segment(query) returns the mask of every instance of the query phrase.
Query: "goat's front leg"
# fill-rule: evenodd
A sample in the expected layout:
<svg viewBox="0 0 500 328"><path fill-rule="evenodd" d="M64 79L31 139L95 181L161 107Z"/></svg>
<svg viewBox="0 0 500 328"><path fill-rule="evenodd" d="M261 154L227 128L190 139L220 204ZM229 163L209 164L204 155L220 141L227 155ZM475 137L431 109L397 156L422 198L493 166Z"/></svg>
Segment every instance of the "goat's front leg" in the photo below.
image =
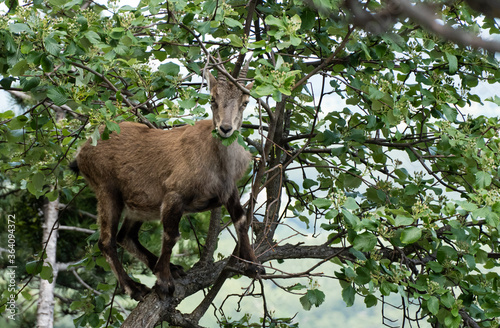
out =
<svg viewBox="0 0 500 328"><path fill-rule="evenodd" d="M179 223L183 213L183 204L182 199L178 194L172 193L168 193L164 199L161 210L161 219L163 227L163 237L161 254L154 269L154 273L157 277L157 281L154 288L160 297L162 298L166 295L173 295L175 288L170 262L172 251L180 235L179 232Z"/></svg>
<svg viewBox="0 0 500 328"><path fill-rule="evenodd" d="M248 234L250 221L242 207L240 201L238 190L235 188L225 207L229 212L237 234L238 240L239 257L248 261L253 262L253 264L246 263L245 268L245 274L251 277L254 277L260 274L265 274L265 271L263 267L258 265L258 261L251 246Z"/></svg>

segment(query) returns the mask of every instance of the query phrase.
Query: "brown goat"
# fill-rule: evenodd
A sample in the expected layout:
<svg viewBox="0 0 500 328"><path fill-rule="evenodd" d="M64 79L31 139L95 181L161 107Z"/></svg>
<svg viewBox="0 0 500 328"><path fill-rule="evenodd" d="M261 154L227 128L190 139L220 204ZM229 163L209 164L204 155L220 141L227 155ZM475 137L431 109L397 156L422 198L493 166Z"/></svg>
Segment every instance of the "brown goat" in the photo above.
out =
<svg viewBox="0 0 500 328"><path fill-rule="evenodd" d="M241 128L243 111L250 97L233 84L221 79L217 80L208 72L212 101L213 119L200 121L193 126L185 126L168 130L150 129L144 125L126 122L120 124L120 133L111 133L109 140L99 140L95 147L88 140L81 149L73 165L85 178L95 192L98 202L98 213L100 228L99 246L123 288L134 299L141 300L150 290L127 275L118 257L116 243L120 244L128 251L146 264L157 277L155 289L160 296L174 293L174 279L184 274L181 267L170 263L172 249L179 237L179 222L183 213L205 211L224 205L228 211L237 231L240 258L257 263L248 235L249 221L241 205L236 183L244 174L252 157L237 141L226 147L222 144L220 139L212 137L212 130L216 129L220 136L228 137ZM163 227L163 238L161 254L159 258L144 247L138 240L138 233L143 221L161 220ZM247 264L246 274L254 275L264 272L259 266ZM119 232L118 225L123 212L124 219ZM252 84L245 86L250 89Z"/></svg>

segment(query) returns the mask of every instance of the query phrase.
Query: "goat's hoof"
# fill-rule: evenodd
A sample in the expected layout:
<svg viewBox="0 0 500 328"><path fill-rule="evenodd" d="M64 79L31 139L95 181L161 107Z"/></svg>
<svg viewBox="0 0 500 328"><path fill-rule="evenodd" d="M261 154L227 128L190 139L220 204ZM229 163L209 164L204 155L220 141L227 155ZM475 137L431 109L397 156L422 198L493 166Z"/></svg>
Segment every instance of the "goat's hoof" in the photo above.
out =
<svg viewBox="0 0 500 328"><path fill-rule="evenodd" d="M184 271L183 267L179 265L177 265L170 263L170 268L171 274L174 279L177 279L181 277L186 276L186 274Z"/></svg>
<svg viewBox="0 0 500 328"><path fill-rule="evenodd" d="M245 275L252 278L256 278L262 275L266 274L266 272L263 266L256 264L247 264L245 268L244 273Z"/></svg>
<svg viewBox="0 0 500 328"><path fill-rule="evenodd" d="M126 287L126 289L128 293L134 300L139 301L139 302L144 300L145 296L149 294L152 290L150 288L140 283L135 283L132 285L128 286L128 291Z"/></svg>
<svg viewBox="0 0 500 328"><path fill-rule="evenodd" d="M173 280L163 282L157 281L154 287L153 288L157 294L160 298L160 299L164 300L167 295L170 296L174 295L175 287Z"/></svg>

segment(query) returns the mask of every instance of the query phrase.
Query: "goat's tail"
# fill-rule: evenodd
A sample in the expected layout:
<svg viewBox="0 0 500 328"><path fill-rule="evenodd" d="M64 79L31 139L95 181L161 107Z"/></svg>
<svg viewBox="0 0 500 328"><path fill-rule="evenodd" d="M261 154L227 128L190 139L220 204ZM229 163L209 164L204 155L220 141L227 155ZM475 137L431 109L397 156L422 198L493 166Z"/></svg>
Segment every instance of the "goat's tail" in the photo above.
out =
<svg viewBox="0 0 500 328"><path fill-rule="evenodd" d="M80 170L79 169L78 164L76 159L74 160L69 164L69 168L77 175L79 175Z"/></svg>

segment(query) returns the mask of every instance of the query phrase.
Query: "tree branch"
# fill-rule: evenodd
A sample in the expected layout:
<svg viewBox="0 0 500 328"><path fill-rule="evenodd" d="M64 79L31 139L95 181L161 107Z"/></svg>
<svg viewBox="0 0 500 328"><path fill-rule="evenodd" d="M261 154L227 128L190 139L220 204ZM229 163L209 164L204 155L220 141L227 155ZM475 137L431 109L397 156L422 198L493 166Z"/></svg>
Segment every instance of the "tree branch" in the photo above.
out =
<svg viewBox="0 0 500 328"><path fill-rule="evenodd" d="M394 24L398 16L408 17L434 34L462 46L469 46L475 49L483 49L494 52L500 52L500 42L485 40L475 35L464 30L457 29L441 23L435 13L426 5L411 2L407 0L392 0L386 1L386 6L374 14L365 10L357 0L345 0L346 7L353 13L353 21L355 25L365 29L370 32L377 34L386 33Z"/></svg>
<svg viewBox="0 0 500 328"><path fill-rule="evenodd" d="M258 0L251 0L247 6L247 15L244 28L244 35L248 37L249 37L250 33L252 20ZM245 54L240 52L240 53L236 62L234 68L232 75L234 78L238 77L243 63L245 58Z"/></svg>
<svg viewBox="0 0 500 328"><path fill-rule="evenodd" d="M332 54L319 65L312 70L308 75L304 77L300 80L293 86L292 91L299 87L299 86L303 84L311 77L316 74L327 66L336 58L340 51L344 49L346 45L349 40L353 30L352 28L349 28L347 33L342 42L335 50Z"/></svg>
<svg viewBox="0 0 500 328"><path fill-rule="evenodd" d="M89 234L92 234L97 232L91 229L84 228L73 226L59 226L59 230L63 230L72 231L81 232Z"/></svg>
<svg viewBox="0 0 500 328"><path fill-rule="evenodd" d="M119 91L113 83L107 78L105 74L102 74L87 66L76 62L71 62L71 65L84 69L97 76L103 80L115 93ZM141 122L145 124L149 127L152 128L157 128L143 116L137 108L127 97L123 97L123 99L130 108L134 113L139 118Z"/></svg>

